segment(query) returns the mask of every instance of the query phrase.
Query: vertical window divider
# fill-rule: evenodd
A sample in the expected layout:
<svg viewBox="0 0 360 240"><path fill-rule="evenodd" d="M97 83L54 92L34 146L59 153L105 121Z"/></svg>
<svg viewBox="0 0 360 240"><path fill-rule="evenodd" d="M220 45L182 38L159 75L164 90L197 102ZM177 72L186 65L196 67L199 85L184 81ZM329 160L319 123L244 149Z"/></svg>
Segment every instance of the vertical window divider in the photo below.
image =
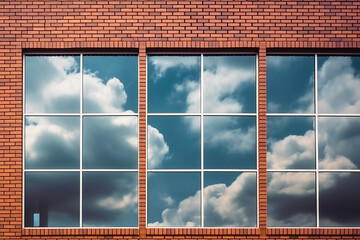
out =
<svg viewBox="0 0 360 240"><path fill-rule="evenodd" d="M22 226L24 229L25 225L25 183L26 185L25 176L25 155L26 151L25 140L25 118L26 120L25 111L26 107L25 94L25 87L26 82L25 79L26 59L25 54L23 54L22 57L23 61L22 72L23 87L22 88L23 104L22 115L22 142L23 146L22 159L22 205Z"/></svg>
<svg viewBox="0 0 360 240"><path fill-rule="evenodd" d="M200 114L201 137L200 135L201 143L201 170L201 227L204 227L204 152L204 128L203 103L204 103L203 98L203 81L204 83L203 74L204 69L203 58L203 54L201 54L200 62L201 66L200 81Z"/></svg>
<svg viewBox="0 0 360 240"><path fill-rule="evenodd" d="M80 182L79 187L80 185L79 198L80 202L79 207L79 227L82 227L82 221L82 197L83 199L82 192L82 166L83 144L83 140L82 142L83 136L83 74L83 54L80 54L80 101L80 163L79 170L80 168L79 174Z"/></svg>
<svg viewBox="0 0 360 240"><path fill-rule="evenodd" d="M315 118L315 167L316 191L316 227L319 227L319 171L318 150L318 80L317 76L318 62L317 54L315 54L314 65L314 95Z"/></svg>
<svg viewBox="0 0 360 240"><path fill-rule="evenodd" d="M256 170L255 168L256 176L257 196L256 201L257 199L256 210L256 219L257 219L256 223L258 228L260 227L260 222L259 218L260 214L259 209L259 199L260 201L259 194L260 194L259 187L259 138L259 91L259 75L258 77L259 69L258 63L259 61L259 53L257 53L255 58L256 64L256 71L255 82L256 80L255 87L256 95L255 104L256 110L255 108L256 116ZM266 118L266 113L265 116Z"/></svg>

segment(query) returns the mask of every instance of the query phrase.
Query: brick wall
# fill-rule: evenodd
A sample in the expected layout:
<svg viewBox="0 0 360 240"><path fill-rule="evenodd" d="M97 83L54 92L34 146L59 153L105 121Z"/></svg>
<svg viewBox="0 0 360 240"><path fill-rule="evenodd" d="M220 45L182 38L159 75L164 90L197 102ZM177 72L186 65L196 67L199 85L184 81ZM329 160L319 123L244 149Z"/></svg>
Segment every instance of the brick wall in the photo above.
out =
<svg viewBox="0 0 360 240"><path fill-rule="evenodd" d="M192 238L196 239L217 238L230 239L234 238L265 239L295 238L302 239L321 239L360 238L360 229L266 229L266 55L268 51L288 49L295 51L360 52L360 1L322 0L300 1L244 1L240 0L208 1L46 1L0 1L0 239L120 239L149 239L156 238L171 239ZM139 114L140 125L139 168L139 229L22 229L22 110L23 96L22 79L23 75L22 56L23 52L64 51L116 51L131 48L139 52L140 103ZM220 49L224 51L241 51L251 49L259 53L259 189L259 229L145 229L146 206L145 202L146 156L146 52L168 49L175 51L190 50L194 49L203 51Z"/></svg>

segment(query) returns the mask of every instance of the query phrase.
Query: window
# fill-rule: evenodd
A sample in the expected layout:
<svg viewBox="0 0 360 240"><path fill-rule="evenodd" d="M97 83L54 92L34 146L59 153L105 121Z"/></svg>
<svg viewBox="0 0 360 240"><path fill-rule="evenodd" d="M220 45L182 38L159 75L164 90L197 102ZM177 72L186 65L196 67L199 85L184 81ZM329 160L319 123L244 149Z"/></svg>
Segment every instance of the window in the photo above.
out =
<svg viewBox="0 0 360 240"><path fill-rule="evenodd" d="M24 166L24 188L25 194L24 227L138 227L138 221L138 60L136 55L82 55L25 55L25 67L24 142L25 147Z"/></svg>
<svg viewBox="0 0 360 240"><path fill-rule="evenodd" d="M147 227L257 227L257 99L256 55L195 55L149 55L147 63L148 84L147 145Z"/></svg>
<svg viewBox="0 0 360 240"><path fill-rule="evenodd" d="M268 208L268 227L360 227L360 197L357 184L360 180L359 161L360 126L360 56L328 56L322 55L290 56L268 55L267 60L267 128Z"/></svg>

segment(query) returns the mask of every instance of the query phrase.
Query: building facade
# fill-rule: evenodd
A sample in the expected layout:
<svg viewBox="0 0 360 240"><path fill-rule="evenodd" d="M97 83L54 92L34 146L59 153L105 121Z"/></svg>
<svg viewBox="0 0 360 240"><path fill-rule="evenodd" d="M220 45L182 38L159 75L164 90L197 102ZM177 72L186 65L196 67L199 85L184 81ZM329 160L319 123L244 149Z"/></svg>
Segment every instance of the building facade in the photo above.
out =
<svg viewBox="0 0 360 240"><path fill-rule="evenodd" d="M354 1L137 1L19 1L0 2L0 223L0 239L246 239L360 239L360 169L360 54L360 1Z"/></svg>

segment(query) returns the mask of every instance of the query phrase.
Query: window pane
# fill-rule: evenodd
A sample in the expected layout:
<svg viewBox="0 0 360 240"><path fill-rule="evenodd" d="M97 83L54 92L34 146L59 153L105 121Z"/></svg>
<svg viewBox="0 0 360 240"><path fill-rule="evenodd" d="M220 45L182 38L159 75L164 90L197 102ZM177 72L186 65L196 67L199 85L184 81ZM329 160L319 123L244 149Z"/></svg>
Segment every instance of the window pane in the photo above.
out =
<svg viewBox="0 0 360 240"><path fill-rule="evenodd" d="M176 113L198 113L200 110L200 56L148 56L147 66L148 74L148 112L167 113L171 112Z"/></svg>
<svg viewBox="0 0 360 240"><path fill-rule="evenodd" d="M180 116L168 116L154 117L148 117L148 169L172 169L176 168L179 169L200 168L200 117Z"/></svg>
<svg viewBox="0 0 360 240"><path fill-rule="evenodd" d="M216 169L255 169L257 160L256 147L256 117L231 117L209 116L204 116L204 164L205 168Z"/></svg>
<svg viewBox="0 0 360 240"><path fill-rule="evenodd" d="M204 112L209 113L255 113L256 111L256 63L256 56L226 56L204 56L204 84L203 88L204 92Z"/></svg>
<svg viewBox="0 0 360 240"><path fill-rule="evenodd" d="M206 172L204 175L204 223L206 227L256 227L257 199L257 194L256 173L242 173Z"/></svg>
<svg viewBox="0 0 360 240"><path fill-rule="evenodd" d="M137 194L138 182L137 173L133 172L83 172L83 227L134 227L138 226L138 192Z"/></svg>
<svg viewBox="0 0 360 240"><path fill-rule="evenodd" d="M78 117L25 117L25 167L28 169L68 169L79 168L80 147L79 146L80 140L79 129L80 123Z"/></svg>
<svg viewBox="0 0 360 240"><path fill-rule="evenodd" d="M319 113L351 113L356 114L360 113L360 57L358 56L347 57L341 56L320 56L318 59L318 83Z"/></svg>
<svg viewBox="0 0 360 240"><path fill-rule="evenodd" d="M133 169L138 167L138 124L137 117L133 116L105 117L96 116L94 117L83 117L83 168L100 169Z"/></svg>
<svg viewBox="0 0 360 240"><path fill-rule="evenodd" d="M267 70L266 74L267 78L267 111L270 113L314 113L314 56L267 56Z"/></svg>
<svg viewBox="0 0 360 240"><path fill-rule="evenodd" d="M25 177L25 227L34 227L34 218L40 217L39 218L40 227L79 227L79 208L80 202L79 197L80 183L79 173L71 172L26 172Z"/></svg>
<svg viewBox="0 0 360 240"><path fill-rule="evenodd" d="M360 157L359 159L360 151L360 118L352 117L319 117L319 128L318 132L319 136L319 165L320 169L358 169L360 166Z"/></svg>
<svg viewBox="0 0 360 240"><path fill-rule="evenodd" d="M199 227L201 222L200 217L200 201L201 197L200 188L200 173L149 173L147 178L148 182L147 195L148 212L147 219L149 227Z"/></svg>
<svg viewBox="0 0 360 240"><path fill-rule="evenodd" d="M268 172L267 186L268 216L268 227L316 227L316 204L315 181L315 173L295 172Z"/></svg>
<svg viewBox="0 0 360 240"><path fill-rule="evenodd" d="M25 59L25 113L78 113L80 110L80 72L79 68L80 64L80 56L26 56Z"/></svg>
<svg viewBox="0 0 360 240"><path fill-rule="evenodd" d="M267 117L267 165L269 169L315 169L315 142L314 119L313 117Z"/></svg>
<svg viewBox="0 0 360 240"><path fill-rule="evenodd" d="M360 173L319 173L320 186L319 201L320 227L360 227L360 193L359 191Z"/></svg>
<svg viewBox="0 0 360 240"><path fill-rule="evenodd" d="M83 60L84 62L84 71L83 75L84 79L84 112L89 113L117 113L129 111L130 112L137 112L138 104L137 98L138 86L138 61L137 56L128 56L100 55L96 56L92 55L88 56L85 55Z"/></svg>

